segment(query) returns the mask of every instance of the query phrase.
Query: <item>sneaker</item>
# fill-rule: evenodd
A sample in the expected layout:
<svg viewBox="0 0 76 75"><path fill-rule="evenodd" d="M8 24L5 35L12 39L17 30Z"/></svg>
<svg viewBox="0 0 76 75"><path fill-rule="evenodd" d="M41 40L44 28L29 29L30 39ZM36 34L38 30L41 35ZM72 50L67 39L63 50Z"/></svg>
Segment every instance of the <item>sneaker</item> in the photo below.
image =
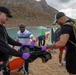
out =
<svg viewBox="0 0 76 75"><path fill-rule="evenodd" d="M62 63L59 63L59 66L62 66Z"/></svg>
<svg viewBox="0 0 76 75"><path fill-rule="evenodd" d="M63 61L62 64L64 67L66 65L66 61Z"/></svg>
<svg viewBox="0 0 76 75"><path fill-rule="evenodd" d="M28 75L30 73L28 72L24 72L24 74L22 75Z"/></svg>

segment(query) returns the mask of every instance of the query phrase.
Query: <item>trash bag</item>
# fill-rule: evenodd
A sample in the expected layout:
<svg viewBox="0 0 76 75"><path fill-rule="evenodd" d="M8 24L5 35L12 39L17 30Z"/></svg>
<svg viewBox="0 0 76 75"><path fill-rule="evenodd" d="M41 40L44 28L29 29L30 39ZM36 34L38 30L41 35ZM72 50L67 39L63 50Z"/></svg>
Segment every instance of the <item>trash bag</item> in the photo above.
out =
<svg viewBox="0 0 76 75"><path fill-rule="evenodd" d="M21 47L18 51L23 52L29 52L31 54L30 58L25 61L31 63L32 62L38 58L41 58L43 63L44 63L51 59L52 57L50 53L46 51L41 51L42 48L38 46L33 46L35 47L31 49L29 45Z"/></svg>

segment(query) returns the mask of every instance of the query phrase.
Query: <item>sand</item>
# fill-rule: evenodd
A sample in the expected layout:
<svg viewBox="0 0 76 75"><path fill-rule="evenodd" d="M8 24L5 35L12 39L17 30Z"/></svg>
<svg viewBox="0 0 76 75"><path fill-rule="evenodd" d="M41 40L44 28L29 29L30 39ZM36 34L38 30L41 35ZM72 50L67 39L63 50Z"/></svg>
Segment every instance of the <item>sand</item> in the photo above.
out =
<svg viewBox="0 0 76 75"><path fill-rule="evenodd" d="M29 75L68 75L68 71L67 73L65 66L59 66L59 61L57 60L59 60L58 56L59 54L59 50L55 51L57 52L52 51L50 52L52 56L52 59L50 60L46 63L42 63L42 60L39 58L38 58L33 62L29 64ZM23 75L20 73L16 71L18 70L16 70L12 72L11 71L11 75ZM63 52L63 56L64 58L65 51ZM49 42L49 40L46 41ZM17 49L17 48L18 47L14 48Z"/></svg>
<svg viewBox="0 0 76 75"><path fill-rule="evenodd" d="M66 70L65 66L59 66L58 63L59 65L58 58L59 51L55 52L51 51L52 59L50 60L46 63L42 63L42 60L39 58L37 59L33 62L29 64L29 73L30 71L29 75L68 75L67 71ZM17 72L17 70L16 70L12 72L11 71L11 75L21 75L21 74Z"/></svg>

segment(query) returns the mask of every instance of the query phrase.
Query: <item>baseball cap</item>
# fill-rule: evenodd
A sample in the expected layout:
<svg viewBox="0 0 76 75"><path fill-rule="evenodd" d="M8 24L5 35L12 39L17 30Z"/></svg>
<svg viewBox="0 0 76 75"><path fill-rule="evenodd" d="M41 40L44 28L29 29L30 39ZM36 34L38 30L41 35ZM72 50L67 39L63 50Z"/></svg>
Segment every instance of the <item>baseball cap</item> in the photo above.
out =
<svg viewBox="0 0 76 75"><path fill-rule="evenodd" d="M10 14L12 13L9 11L10 10L3 6L0 6L0 12L2 12L6 14L8 14L6 15L10 18L14 17Z"/></svg>
<svg viewBox="0 0 76 75"><path fill-rule="evenodd" d="M58 19L66 15L62 12L58 12L55 16L55 19L53 23L56 23Z"/></svg>

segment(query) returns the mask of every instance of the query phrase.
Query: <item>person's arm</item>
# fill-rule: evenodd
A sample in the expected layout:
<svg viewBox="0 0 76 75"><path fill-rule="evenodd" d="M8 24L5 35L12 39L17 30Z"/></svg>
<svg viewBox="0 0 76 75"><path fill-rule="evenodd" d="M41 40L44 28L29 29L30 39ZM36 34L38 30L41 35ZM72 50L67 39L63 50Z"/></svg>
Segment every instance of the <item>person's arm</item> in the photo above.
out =
<svg viewBox="0 0 76 75"><path fill-rule="evenodd" d="M4 41L0 39L0 52L1 52L7 55L11 55L21 57L22 55L23 54L19 52L9 46L10 45L4 42ZM0 38L1 38L1 37L0 36Z"/></svg>
<svg viewBox="0 0 76 75"><path fill-rule="evenodd" d="M68 40L69 40L71 29L72 31L72 27L70 26L65 26L67 25L63 26L62 26L61 30L61 34L60 39L59 41L47 47L48 48L52 49L59 48L65 46Z"/></svg>
<svg viewBox="0 0 76 75"><path fill-rule="evenodd" d="M55 49L65 46L69 38L69 34L64 34L60 36L60 40L58 42L54 43L51 45L47 46L47 48L54 49Z"/></svg>
<svg viewBox="0 0 76 75"><path fill-rule="evenodd" d="M11 55L14 56L24 58L22 59L26 60L30 57L30 53L26 52L19 52L9 46L8 44L1 41L0 42L0 52L7 56Z"/></svg>
<svg viewBox="0 0 76 75"><path fill-rule="evenodd" d="M13 41L15 40L13 40L8 36L7 32L3 26L0 26L0 52L1 52L7 55L11 55L18 56L22 56L22 53L18 52L14 49L9 46L8 41L10 44L12 40ZM17 44L22 45L20 43ZM17 42L13 42L15 43Z"/></svg>
<svg viewBox="0 0 76 75"><path fill-rule="evenodd" d="M62 34L60 37L60 39L57 43L56 41L56 46L57 48L65 46L69 38L69 34Z"/></svg>
<svg viewBox="0 0 76 75"><path fill-rule="evenodd" d="M34 40L34 35L30 33L30 34L29 38L33 40Z"/></svg>

